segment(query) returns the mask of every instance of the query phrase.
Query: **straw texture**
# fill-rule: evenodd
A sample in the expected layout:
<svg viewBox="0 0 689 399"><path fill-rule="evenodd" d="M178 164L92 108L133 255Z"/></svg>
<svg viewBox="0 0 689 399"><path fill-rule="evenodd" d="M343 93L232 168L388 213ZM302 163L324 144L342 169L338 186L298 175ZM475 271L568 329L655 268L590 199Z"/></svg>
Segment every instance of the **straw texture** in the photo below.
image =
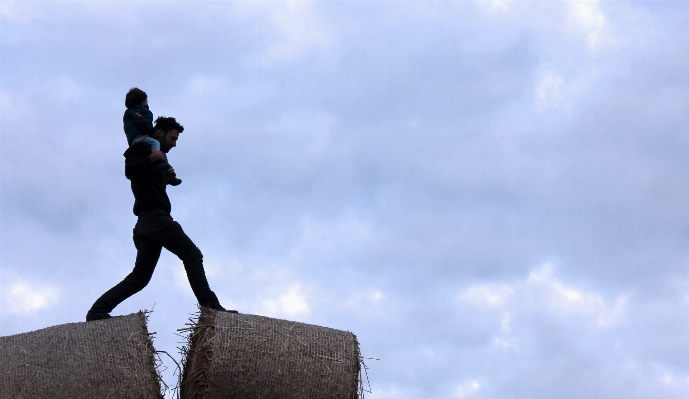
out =
<svg viewBox="0 0 689 399"><path fill-rule="evenodd" d="M181 388L181 399L209 399L318 398L359 399L360 354L356 337L352 333L329 328L253 315L225 313L202 308L198 319L188 329L190 333Z"/></svg>
<svg viewBox="0 0 689 399"><path fill-rule="evenodd" d="M155 369L153 348L146 326L146 314L140 312L126 316L100 321L66 324L22 334L0 337L0 399L46 399L50 398L91 399L95 398L160 399L161 393L158 374Z"/></svg>

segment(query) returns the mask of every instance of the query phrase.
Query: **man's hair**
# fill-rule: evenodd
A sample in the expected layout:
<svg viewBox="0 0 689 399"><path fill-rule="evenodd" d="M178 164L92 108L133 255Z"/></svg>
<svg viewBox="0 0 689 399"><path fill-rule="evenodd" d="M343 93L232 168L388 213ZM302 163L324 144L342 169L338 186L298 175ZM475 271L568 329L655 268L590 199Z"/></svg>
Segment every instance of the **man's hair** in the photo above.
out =
<svg viewBox="0 0 689 399"><path fill-rule="evenodd" d="M142 90L133 86L126 95L125 100L125 105L128 109L134 106L143 104L143 102L147 100L147 94Z"/></svg>
<svg viewBox="0 0 689 399"><path fill-rule="evenodd" d="M158 129L162 129L166 136L171 130L176 130L180 133L184 131L184 127L177 122L174 117L168 117L160 116L155 120L155 124L152 131L154 132L158 130Z"/></svg>

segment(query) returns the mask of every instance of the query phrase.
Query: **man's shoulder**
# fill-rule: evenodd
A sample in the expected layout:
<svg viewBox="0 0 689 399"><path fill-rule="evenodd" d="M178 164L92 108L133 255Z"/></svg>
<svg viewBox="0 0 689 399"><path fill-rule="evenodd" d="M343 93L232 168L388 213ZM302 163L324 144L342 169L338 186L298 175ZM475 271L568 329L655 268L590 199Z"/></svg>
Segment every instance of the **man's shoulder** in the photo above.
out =
<svg viewBox="0 0 689 399"><path fill-rule="evenodd" d="M124 153L124 157L128 159L133 158L142 158L150 155L151 151L151 146L144 141L141 141L131 145Z"/></svg>

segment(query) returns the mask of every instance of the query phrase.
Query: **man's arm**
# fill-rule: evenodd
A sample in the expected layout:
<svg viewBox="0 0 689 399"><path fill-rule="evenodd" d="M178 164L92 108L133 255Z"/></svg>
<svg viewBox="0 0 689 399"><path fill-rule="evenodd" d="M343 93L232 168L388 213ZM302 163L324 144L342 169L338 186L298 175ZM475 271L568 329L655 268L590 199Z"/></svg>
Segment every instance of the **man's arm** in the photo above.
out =
<svg viewBox="0 0 689 399"><path fill-rule="evenodd" d="M125 175L129 180L152 173L153 163L164 158L163 152L154 150L142 143L134 148L130 148L125 155L126 156L125 163Z"/></svg>

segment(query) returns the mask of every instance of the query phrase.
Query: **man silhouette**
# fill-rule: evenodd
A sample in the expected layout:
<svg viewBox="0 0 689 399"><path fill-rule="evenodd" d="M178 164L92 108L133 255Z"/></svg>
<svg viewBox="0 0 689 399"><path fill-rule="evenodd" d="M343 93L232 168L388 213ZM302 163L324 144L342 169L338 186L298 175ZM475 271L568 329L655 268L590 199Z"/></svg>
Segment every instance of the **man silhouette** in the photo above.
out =
<svg viewBox="0 0 689 399"><path fill-rule="evenodd" d="M122 281L98 298L86 315L86 321L90 321L111 318L109 313L119 304L145 287L151 278L163 247L178 256L183 262L190 285L200 305L219 311L237 312L223 308L214 292L210 289L203 266L203 258L201 252L184 232L179 224L170 217L171 206L166 190L165 171L154 169L154 163L164 158L164 154L176 146L180 134L184 129L173 117L158 117L155 122L151 136L160 142L160 151L153 150L149 144L142 142L132 145L125 153L125 175L130 181L135 200L133 211L138 219L133 231L133 240L137 250L135 265L133 271ZM175 172L170 168L169 173Z"/></svg>

